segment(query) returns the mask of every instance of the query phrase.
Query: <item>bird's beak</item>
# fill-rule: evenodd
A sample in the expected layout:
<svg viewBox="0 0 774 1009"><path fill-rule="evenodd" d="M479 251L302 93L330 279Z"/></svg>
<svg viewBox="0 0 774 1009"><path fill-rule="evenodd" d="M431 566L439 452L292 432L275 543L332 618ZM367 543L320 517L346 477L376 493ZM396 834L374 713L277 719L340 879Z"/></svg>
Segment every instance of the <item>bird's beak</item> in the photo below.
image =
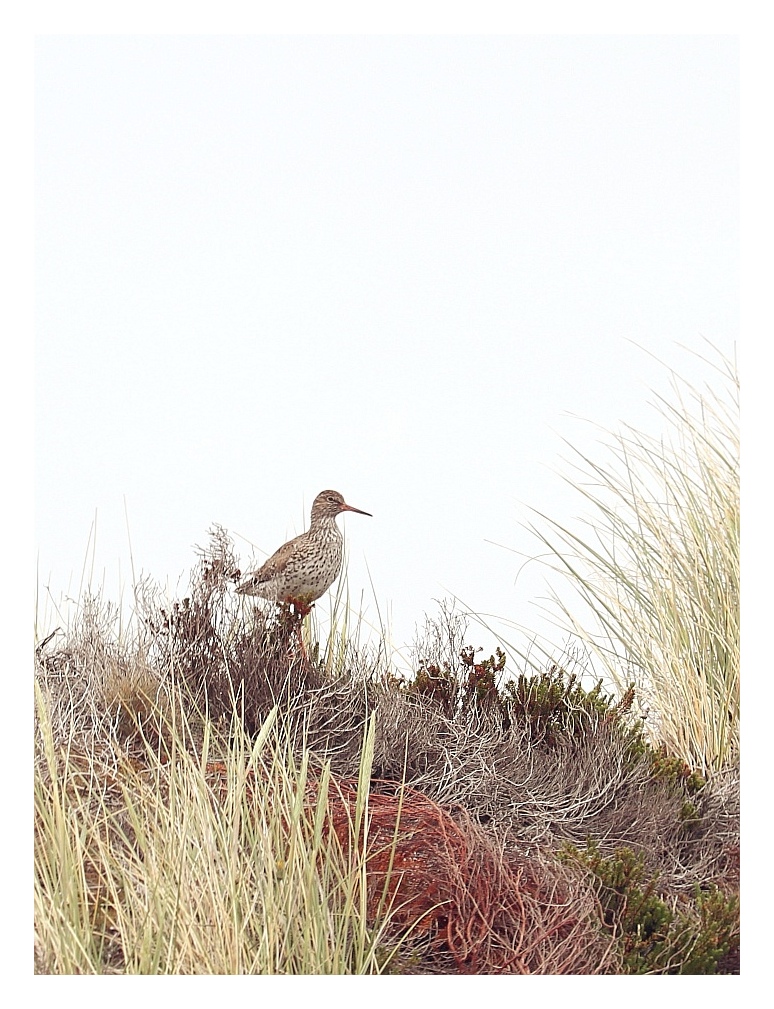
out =
<svg viewBox="0 0 774 1009"><path fill-rule="evenodd" d="M345 503L341 507L341 511L348 511L353 512L371 517L373 517L371 513L358 509L349 505Z"/></svg>

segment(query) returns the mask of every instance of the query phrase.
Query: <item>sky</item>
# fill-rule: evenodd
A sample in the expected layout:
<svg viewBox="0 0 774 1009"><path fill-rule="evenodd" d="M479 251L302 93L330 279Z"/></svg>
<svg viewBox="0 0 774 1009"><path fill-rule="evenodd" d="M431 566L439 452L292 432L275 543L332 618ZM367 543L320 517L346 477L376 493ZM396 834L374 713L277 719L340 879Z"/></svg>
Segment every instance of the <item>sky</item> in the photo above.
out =
<svg viewBox="0 0 774 1009"><path fill-rule="evenodd" d="M374 516L344 515L349 597L369 625L387 624L395 647L408 646L440 600L455 597L490 626L470 631L469 642L491 650L496 632L522 647L535 634L565 645L540 608L547 589L540 546L526 527L534 509L570 524L583 506L558 477L570 445L604 458L599 433L627 423L657 435L663 427L652 393L668 391L670 366L690 382L704 382L707 342L733 357L739 333L739 46L725 35L375 35L149 35L39 35L35 51L36 430L35 529L40 629L58 622L64 597L77 598L85 580L115 601L143 574L180 595L213 522L230 531L245 571L306 527L312 498L329 487Z"/></svg>

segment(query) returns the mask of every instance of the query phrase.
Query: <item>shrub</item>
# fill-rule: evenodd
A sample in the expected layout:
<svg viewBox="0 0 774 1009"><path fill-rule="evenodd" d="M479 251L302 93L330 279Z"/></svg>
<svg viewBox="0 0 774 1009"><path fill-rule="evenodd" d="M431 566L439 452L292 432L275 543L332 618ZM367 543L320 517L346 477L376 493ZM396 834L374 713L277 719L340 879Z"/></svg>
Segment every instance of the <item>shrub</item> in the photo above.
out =
<svg viewBox="0 0 774 1009"><path fill-rule="evenodd" d="M605 926L617 940L624 974L717 974L720 961L739 947L739 896L723 893L717 886L693 887L691 893L680 900L668 901L658 890L657 878L646 873L644 856L626 847L619 848L611 855L603 855L596 843L590 841L583 850L566 844L559 855L563 860L587 869L594 880L594 887L601 904Z"/></svg>

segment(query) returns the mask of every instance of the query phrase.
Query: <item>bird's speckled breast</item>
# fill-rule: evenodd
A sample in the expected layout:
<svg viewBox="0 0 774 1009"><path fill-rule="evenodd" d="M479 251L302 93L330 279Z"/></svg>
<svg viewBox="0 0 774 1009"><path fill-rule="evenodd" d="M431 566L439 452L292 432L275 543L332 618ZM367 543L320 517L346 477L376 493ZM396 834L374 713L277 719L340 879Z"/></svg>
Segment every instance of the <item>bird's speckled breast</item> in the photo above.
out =
<svg viewBox="0 0 774 1009"><path fill-rule="evenodd" d="M265 585L266 592L278 600L292 599L301 602L311 602L324 594L340 573L343 557L343 538L333 518L332 519L321 523L307 535L288 559L285 569Z"/></svg>

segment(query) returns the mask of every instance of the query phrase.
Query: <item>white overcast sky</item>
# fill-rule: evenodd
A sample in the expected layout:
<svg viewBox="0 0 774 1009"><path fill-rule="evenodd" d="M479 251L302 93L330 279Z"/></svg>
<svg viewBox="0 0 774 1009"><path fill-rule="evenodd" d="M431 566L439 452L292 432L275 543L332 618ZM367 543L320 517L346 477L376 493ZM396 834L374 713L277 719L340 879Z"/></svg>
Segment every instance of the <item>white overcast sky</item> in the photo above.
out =
<svg viewBox="0 0 774 1009"><path fill-rule="evenodd" d="M375 517L345 516L351 595L371 620L389 615L395 644L408 643L436 600L454 594L472 609L540 631L544 574L509 551L539 552L523 527L531 505L565 522L579 506L556 477L565 438L587 451L600 436L570 414L610 429L625 421L659 433L649 389L666 390L668 375L636 343L693 380L705 373L679 344L703 352L705 338L730 355L738 336L739 46L731 36L177 36L39 36L35 61L37 541L41 595L76 595L96 516L92 584L116 600L134 569L181 590L211 522L233 533L245 568L306 527L312 497L329 486Z"/></svg>

